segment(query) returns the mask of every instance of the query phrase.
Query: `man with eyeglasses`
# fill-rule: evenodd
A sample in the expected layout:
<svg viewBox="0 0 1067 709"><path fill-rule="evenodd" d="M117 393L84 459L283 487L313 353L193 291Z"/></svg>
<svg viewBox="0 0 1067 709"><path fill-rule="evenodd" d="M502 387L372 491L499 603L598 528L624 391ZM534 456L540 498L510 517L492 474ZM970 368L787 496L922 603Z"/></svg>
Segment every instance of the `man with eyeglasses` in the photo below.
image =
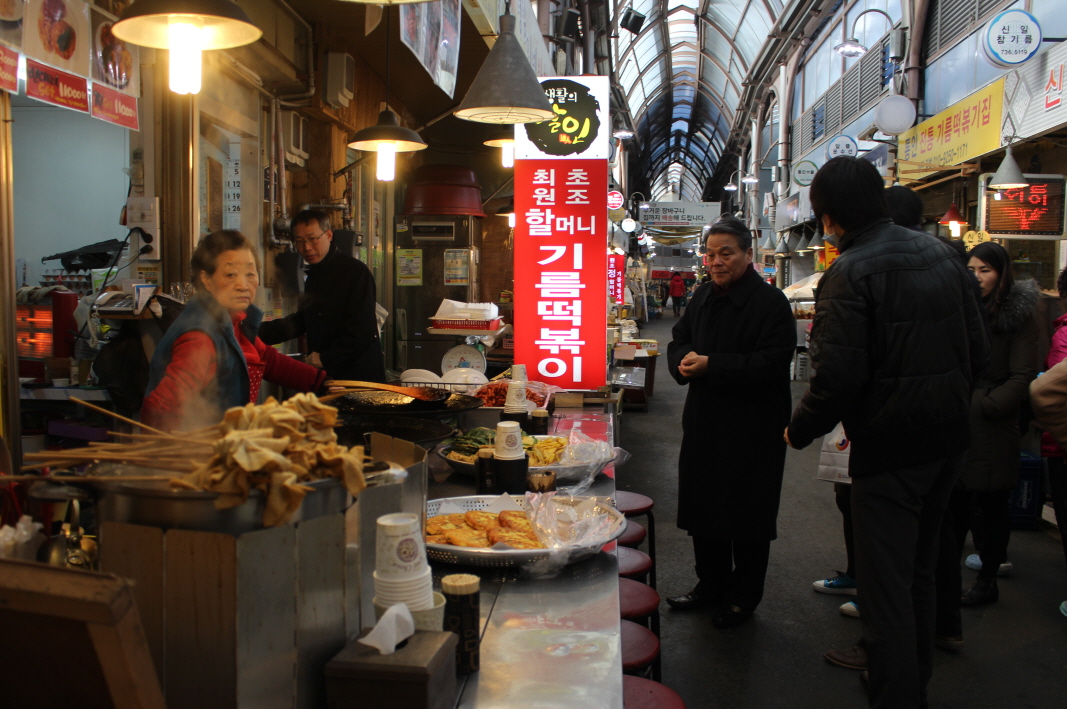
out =
<svg viewBox="0 0 1067 709"><path fill-rule="evenodd" d="M262 323L259 332L260 337L266 344L275 344L306 335L309 351L307 363L326 370L331 379L384 382L386 378L375 313L376 293L374 278L368 267L357 259L334 248L328 213L317 210L303 210L292 221L293 244L307 264L304 294L300 298L297 312L284 318Z"/></svg>

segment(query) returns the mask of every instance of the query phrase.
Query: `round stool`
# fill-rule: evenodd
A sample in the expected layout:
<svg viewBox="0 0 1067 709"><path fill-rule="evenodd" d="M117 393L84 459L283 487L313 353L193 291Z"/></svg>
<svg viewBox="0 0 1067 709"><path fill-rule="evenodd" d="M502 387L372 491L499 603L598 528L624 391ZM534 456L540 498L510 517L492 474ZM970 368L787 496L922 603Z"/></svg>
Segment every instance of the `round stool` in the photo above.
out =
<svg viewBox="0 0 1067 709"><path fill-rule="evenodd" d="M685 709L685 703L677 693L659 682L628 675L623 675L623 705L625 709Z"/></svg>
<svg viewBox="0 0 1067 709"><path fill-rule="evenodd" d="M656 674L657 661L660 651L660 640L653 632L641 625L622 619L620 629L622 664L624 673L639 673L653 666L653 673Z"/></svg>
<svg viewBox="0 0 1067 709"><path fill-rule="evenodd" d="M628 519L623 533L616 541L621 546L636 548L644 541L647 535L646 529L638 523Z"/></svg>
<svg viewBox="0 0 1067 709"><path fill-rule="evenodd" d="M658 592L645 584L626 578L619 578L619 591L621 618L628 620L639 620L648 618L658 613L658 609L660 602L660 596Z"/></svg>
<svg viewBox="0 0 1067 709"><path fill-rule="evenodd" d="M617 547L617 555L620 577L642 580L648 576L653 567L651 559L648 555L641 551L626 547Z"/></svg>
<svg viewBox="0 0 1067 709"><path fill-rule="evenodd" d="M647 496L637 493L617 490L615 494L616 509L627 517L645 516L647 520L648 553L654 563L655 556L655 531L654 516L652 510L655 502ZM649 585L656 589L656 576L654 564L649 575Z"/></svg>

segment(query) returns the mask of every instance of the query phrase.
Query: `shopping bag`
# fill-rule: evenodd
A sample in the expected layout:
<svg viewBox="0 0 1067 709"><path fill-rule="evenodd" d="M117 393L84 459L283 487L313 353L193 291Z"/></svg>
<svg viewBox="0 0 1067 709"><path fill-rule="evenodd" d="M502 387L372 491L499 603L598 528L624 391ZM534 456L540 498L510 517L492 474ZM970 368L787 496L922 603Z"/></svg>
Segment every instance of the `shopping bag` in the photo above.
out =
<svg viewBox="0 0 1067 709"><path fill-rule="evenodd" d="M669 296L664 303L663 308L672 307L673 303L673 297Z"/></svg>
<svg viewBox="0 0 1067 709"><path fill-rule="evenodd" d="M850 484L851 480L849 473L850 442L842 424L838 423L831 433L824 437L818 467L817 479L839 483Z"/></svg>

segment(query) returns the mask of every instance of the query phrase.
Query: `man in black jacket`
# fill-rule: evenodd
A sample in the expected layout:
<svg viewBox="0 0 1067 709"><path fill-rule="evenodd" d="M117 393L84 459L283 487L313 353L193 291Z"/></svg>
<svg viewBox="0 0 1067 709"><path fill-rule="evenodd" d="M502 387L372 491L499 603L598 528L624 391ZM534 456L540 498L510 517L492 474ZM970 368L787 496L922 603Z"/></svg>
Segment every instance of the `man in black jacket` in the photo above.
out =
<svg viewBox="0 0 1067 709"><path fill-rule="evenodd" d="M386 379L375 311L376 303L374 278L366 265L349 255L340 252L332 245L333 235L327 213L316 210L303 210L292 221L293 242L306 263L305 291L300 300L297 312L284 318L262 323L258 335L266 344L277 344L306 334L309 351L307 363L326 370L331 379L382 382Z"/></svg>
<svg viewBox="0 0 1067 709"><path fill-rule="evenodd" d="M938 530L949 495L970 442L968 417L972 384L986 363L988 352L985 330L972 282L952 248L928 235L891 224L881 177L869 161L842 156L826 162L811 184L811 204L828 240L835 241L841 253L821 279L811 337L812 380L786 431L786 441L795 448L803 448L842 421L852 445L850 464L855 549L865 646L868 658L870 707L901 709L926 707L926 686L931 675L935 604L934 571Z"/></svg>

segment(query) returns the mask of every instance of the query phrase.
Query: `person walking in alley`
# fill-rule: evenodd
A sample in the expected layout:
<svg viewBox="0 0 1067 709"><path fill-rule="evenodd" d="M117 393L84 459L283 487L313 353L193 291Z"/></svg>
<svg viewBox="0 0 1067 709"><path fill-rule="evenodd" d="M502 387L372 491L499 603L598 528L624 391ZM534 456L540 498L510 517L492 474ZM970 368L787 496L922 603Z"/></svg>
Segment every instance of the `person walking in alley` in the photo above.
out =
<svg viewBox="0 0 1067 709"><path fill-rule="evenodd" d="M927 706L926 689L932 670L935 605L934 570L940 522L970 442L969 405L974 384L989 358L986 332L972 280L953 248L928 235L891 224L882 177L868 160L840 156L825 163L811 182L811 207L827 239L835 242L841 254L821 279L810 347L812 374L809 387L785 431L785 440L795 448L804 448L842 422L851 440L850 465L858 591L864 603L861 617L868 660L870 706L882 709L916 709Z"/></svg>
<svg viewBox="0 0 1067 709"><path fill-rule="evenodd" d="M673 310L675 317L679 316L681 308L686 305L686 285L680 273L675 272L672 276L669 285L669 295L672 301Z"/></svg>
<svg viewBox="0 0 1067 709"><path fill-rule="evenodd" d="M763 282L752 266L752 235L742 221L728 215L713 223L705 242L711 282L700 287L674 330L667 354L669 370L679 384L689 386L682 421L683 436L679 458L679 492L678 525L693 538L697 584L688 594L666 598L674 610L712 609L712 624L721 629L736 626L748 619L762 599L771 541L778 535L776 525L785 459L781 430L788 421L791 403L789 366L796 346L795 322L787 299L781 291Z"/></svg>

